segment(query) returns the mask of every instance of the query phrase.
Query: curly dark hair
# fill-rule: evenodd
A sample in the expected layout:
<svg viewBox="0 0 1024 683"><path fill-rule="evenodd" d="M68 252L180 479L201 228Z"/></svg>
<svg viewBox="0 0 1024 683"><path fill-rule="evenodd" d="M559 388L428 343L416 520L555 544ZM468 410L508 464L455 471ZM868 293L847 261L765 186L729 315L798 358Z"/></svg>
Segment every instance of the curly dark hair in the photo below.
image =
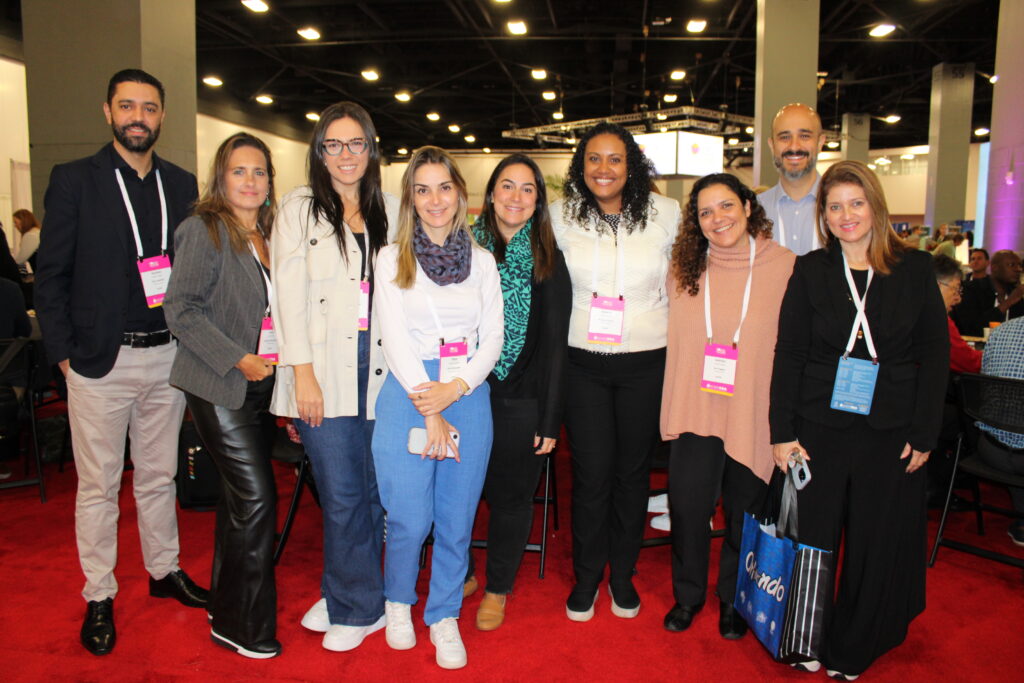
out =
<svg viewBox="0 0 1024 683"><path fill-rule="evenodd" d="M584 176L584 159L589 141L598 135L611 134L621 139L626 149L627 178L622 193L622 209L623 227L629 235L634 229L644 230L650 204L651 179L655 174L653 163L646 157L630 133L620 125L608 121L597 124L585 132L579 140L568 169L564 185L564 217L585 227L593 219L598 219L602 213L594 196L586 184ZM602 232L607 229L601 221L597 221L597 232Z"/></svg>
<svg viewBox="0 0 1024 683"><path fill-rule="evenodd" d="M699 292L700 278L707 266L707 256L709 241L704 235L699 223L697 204L700 192L712 185L720 184L725 186L739 197L741 201L750 203L750 214L747 224L747 232L754 237L763 237L769 240L772 236L772 221L768 219L754 192L733 175L725 173L717 173L702 177L694 184L684 210L683 223L672 248L671 263L673 274L677 278L679 291L685 291L692 296Z"/></svg>

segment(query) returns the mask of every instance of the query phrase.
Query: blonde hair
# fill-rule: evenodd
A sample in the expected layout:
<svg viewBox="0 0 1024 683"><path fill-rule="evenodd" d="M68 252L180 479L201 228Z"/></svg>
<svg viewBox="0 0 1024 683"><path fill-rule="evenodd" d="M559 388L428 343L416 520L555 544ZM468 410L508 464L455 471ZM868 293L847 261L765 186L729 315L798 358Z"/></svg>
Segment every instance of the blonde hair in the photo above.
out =
<svg viewBox="0 0 1024 683"><path fill-rule="evenodd" d="M397 270L394 282L399 288L406 289L411 288L415 283L417 262L413 248L413 236L417 217L414 202L414 182L416 170L427 164L438 164L444 166L449 173L458 195L458 202L453 220L452 232L465 231L473 241L467 217L467 185L454 160L445 150L435 146L424 146L414 151L402 178L402 191L397 232L395 243L398 247Z"/></svg>
<svg viewBox="0 0 1024 683"><path fill-rule="evenodd" d="M828 192L834 187L843 184L852 184L862 188L872 213L871 239L867 252L868 262L873 269L881 274L889 274L893 266L900 260L901 254L906 248L891 226L884 192L876 175L861 161L845 160L836 163L827 170L821 179L815 205L817 231L821 242L825 247L830 247L837 239L828 228L825 219Z"/></svg>

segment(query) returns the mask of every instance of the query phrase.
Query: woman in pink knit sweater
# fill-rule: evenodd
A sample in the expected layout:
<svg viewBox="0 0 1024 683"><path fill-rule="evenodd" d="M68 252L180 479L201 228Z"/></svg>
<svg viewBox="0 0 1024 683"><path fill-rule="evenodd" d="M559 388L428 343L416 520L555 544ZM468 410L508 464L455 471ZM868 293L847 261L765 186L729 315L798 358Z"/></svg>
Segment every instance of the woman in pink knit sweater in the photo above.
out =
<svg viewBox="0 0 1024 683"><path fill-rule="evenodd" d="M667 290L670 294L666 371L660 420L662 437L672 441L669 469L669 500L673 546L672 570L675 604L663 621L668 631L684 631L704 605L707 591L710 537L708 523L721 490L727 532L720 555L717 590L720 601L719 633L726 639L738 639L746 633L747 625L733 606L744 511L762 505L774 464L768 424L769 391L780 306L796 256L771 240L772 225L753 192L730 174L714 174L701 178L694 186L684 212L684 224L674 245Z"/></svg>

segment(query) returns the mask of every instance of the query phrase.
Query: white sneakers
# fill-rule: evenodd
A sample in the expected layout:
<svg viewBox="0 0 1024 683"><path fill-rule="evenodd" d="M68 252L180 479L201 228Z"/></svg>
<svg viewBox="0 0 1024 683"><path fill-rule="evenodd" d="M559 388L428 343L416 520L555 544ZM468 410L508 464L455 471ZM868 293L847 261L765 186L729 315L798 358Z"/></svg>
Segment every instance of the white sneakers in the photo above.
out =
<svg viewBox="0 0 1024 683"><path fill-rule="evenodd" d="M331 625L323 638L322 645L327 650L339 652L349 651L358 647L368 635L385 628L386 616L382 615L377 621L372 624L363 626L339 625Z"/></svg>
<svg viewBox="0 0 1024 683"><path fill-rule="evenodd" d="M430 633L430 638L436 649L436 662L442 669L458 669L467 665L467 654L458 627L457 620L453 617L447 617L429 627Z"/></svg>
<svg viewBox="0 0 1024 683"><path fill-rule="evenodd" d="M411 616L411 605L389 601L385 601L385 611L386 627L385 631L387 644L394 650L405 650L413 648L417 644Z"/></svg>
<svg viewBox="0 0 1024 683"><path fill-rule="evenodd" d="M671 525L670 516L667 512L651 518L650 522L650 526L655 529L665 531L671 531Z"/></svg>
<svg viewBox="0 0 1024 683"><path fill-rule="evenodd" d="M368 635L385 628L386 615L382 615L375 623L364 626L355 626L331 624L325 597L321 598L307 611L301 620L301 625L309 630L325 634L321 645L326 649L338 652L349 651L358 647Z"/></svg>
<svg viewBox="0 0 1024 683"><path fill-rule="evenodd" d="M649 497L647 512L650 513L660 514L669 512L668 503L668 498L667 493Z"/></svg>
<svg viewBox="0 0 1024 683"><path fill-rule="evenodd" d="M331 628L326 600L325 598L321 598L307 611L301 620L301 625L311 631L325 633Z"/></svg>

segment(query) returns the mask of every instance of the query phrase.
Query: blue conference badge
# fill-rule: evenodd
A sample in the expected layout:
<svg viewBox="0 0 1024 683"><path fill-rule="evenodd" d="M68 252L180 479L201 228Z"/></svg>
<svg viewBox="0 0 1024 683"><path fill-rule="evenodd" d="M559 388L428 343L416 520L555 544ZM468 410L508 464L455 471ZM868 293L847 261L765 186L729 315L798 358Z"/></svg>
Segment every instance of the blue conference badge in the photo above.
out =
<svg viewBox="0 0 1024 683"><path fill-rule="evenodd" d="M864 415L870 414L873 396L878 374L879 365L869 360L846 357L840 357L830 405L832 409Z"/></svg>

